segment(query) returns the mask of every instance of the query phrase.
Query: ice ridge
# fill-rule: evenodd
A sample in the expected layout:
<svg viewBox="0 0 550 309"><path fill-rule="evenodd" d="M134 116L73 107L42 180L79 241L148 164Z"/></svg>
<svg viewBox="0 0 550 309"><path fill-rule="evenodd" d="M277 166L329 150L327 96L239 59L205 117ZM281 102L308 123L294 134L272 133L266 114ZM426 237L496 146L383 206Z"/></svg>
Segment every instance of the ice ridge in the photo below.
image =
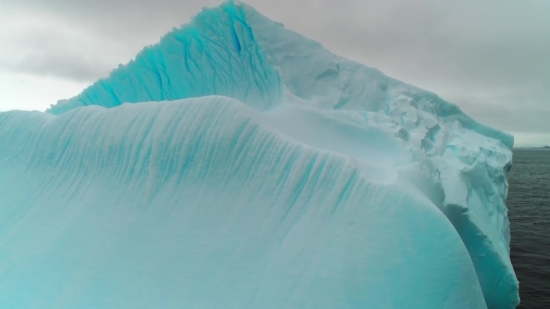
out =
<svg viewBox="0 0 550 309"><path fill-rule="evenodd" d="M293 32L242 3L230 1L198 13L190 23L165 35L157 45L146 47L131 63L121 66L77 96L51 106L47 113L13 111L0 114L0 231L0 306L30 308L36 301L51 309L62 305L81 308L219 308L224 307L275 308L513 308L519 303L518 284L509 257L510 232L505 202L508 188L506 173L512 162L512 136L476 122L457 107L432 93L393 79L376 70L330 53L318 43Z"/></svg>
<svg viewBox="0 0 550 309"><path fill-rule="evenodd" d="M1 156L3 198L0 220L4 233L0 236L3 254L0 305L7 308L29 308L36 300L45 308L64 306L78 308L220 308L245 306L251 308L403 308L458 308L466 304L469 308L486 308L470 257L455 229L433 203L413 187L395 180L372 178L377 170L359 166L355 158L311 147L284 137L273 125L265 125L262 116L241 102L225 97L204 97L182 101L122 106L108 110L98 106L75 109L59 117L38 113L9 112L1 116L0 125L2 145L12 145L11 156ZM27 144L41 148L41 152L29 151ZM392 169L388 168L377 173L390 174ZM19 194L24 190L32 195Z"/></svg>

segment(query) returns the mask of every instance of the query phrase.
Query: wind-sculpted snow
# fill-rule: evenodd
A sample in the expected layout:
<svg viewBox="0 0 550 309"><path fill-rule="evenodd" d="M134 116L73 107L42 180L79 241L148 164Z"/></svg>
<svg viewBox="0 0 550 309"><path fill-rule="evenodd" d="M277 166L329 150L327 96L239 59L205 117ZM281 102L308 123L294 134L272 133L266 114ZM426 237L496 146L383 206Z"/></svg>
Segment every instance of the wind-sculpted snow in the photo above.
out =
<svg viewBox="0 0 550 309"><path fill-rule="evenodd" d="M428 92L386 76L382 72L329 53L318 43L298 35L243 4L231 2L200 12L189 24L166 35L159 44L146 48L129 65L121 66L76 97L60 101L46 113L11 111L0 115L0 308L23 308L403 308L514 308L518 302L518 284L509 257L510 230L505 203L507 192L506 172L511 165L513 137L476 122L455 106Z"/></svg>
<svg viewBox="0 0 550 309"><path fill-rule="evenodd" d="M10 155L1 157L3 194L1 218L3 259L0 304L4 308L28 308L38 302L45 308L217 308L238 307L261 308L400 308L404 307L425 308L485 308L483 298L470 257L453 227L432 202L413 188L397 178L376 179L396 172L391 167L363 168L354 158L314 148L288 139L273 126L263 124L263 117L242 103L222 96L166 103L126 105L111 110L95 107L76 109L58 118L38 113L9 112L2 115L0 130L13 133L2 135L1 145L12 145ZM332 134L344 134L347 128L334 128ZM41 148L40 152L30 151L28 145Z"/></svg>

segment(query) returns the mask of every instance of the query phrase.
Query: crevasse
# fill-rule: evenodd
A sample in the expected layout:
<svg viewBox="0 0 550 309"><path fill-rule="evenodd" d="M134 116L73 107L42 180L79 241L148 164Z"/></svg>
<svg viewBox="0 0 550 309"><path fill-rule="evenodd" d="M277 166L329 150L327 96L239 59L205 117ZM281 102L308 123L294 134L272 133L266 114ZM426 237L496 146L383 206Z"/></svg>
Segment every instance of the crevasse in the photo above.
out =
<svg viewBox="0 0 550 309"><path fill-rule="evenodd" d="M519 302L517 281L509 257L509 225L505 203L507 192L506 170L511 166L513 137L475 122L457 107L433 94L384 75L379 71L332 54L316 42L303 37L270 20L247 5L230 1L198 13L189 24L164 36L158 44L145 48L131 63L119 67L72 99L60 101L45 113L15 111L0 113L0 306L4 308L412 308L514 308Z"/></svg>

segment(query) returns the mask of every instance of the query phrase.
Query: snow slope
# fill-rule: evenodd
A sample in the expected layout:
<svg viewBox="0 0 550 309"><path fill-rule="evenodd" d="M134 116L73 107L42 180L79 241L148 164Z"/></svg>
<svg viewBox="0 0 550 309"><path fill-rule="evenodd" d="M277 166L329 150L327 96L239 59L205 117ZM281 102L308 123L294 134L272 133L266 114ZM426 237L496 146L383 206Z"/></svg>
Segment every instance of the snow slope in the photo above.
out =
<svg viewBox="0 0 550 309"><path fill-rule="evenodd" d="M430 93L388 77L379 71L329 53L319 44L284 28L244 4L228 2L199 13L191 23L166 35L159 44L146 48L129 64L121 66L74 98L58 102L45 113L13 111L0 114L0 308L492 308L514 308L519 301L518 284L509 259L509 226L505 204L507 192L506 172L511 165L513 137L475 122L457 107Z"/></svg>

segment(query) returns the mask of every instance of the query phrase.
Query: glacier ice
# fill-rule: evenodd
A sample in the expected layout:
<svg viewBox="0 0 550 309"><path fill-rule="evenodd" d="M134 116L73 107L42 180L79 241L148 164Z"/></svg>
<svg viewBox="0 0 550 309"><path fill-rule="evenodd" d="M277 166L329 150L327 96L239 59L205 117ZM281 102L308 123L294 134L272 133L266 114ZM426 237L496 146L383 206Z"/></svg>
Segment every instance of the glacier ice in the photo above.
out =
<svg viewBox="0 0 550 309"><path fill-rule="evenodd" d="M509 257L509 226L505 203L513 137L472 120L456 106L431 93L383 75L380 71L332 54L317 43L287 29L244 4L232 1L202 11L188 24L165 35L157 45L147 47L129 64L122 66L75 97L53 105L46 113L18 111L0 112L0 308L513 308L519 303L518 284Z"/></svg>

